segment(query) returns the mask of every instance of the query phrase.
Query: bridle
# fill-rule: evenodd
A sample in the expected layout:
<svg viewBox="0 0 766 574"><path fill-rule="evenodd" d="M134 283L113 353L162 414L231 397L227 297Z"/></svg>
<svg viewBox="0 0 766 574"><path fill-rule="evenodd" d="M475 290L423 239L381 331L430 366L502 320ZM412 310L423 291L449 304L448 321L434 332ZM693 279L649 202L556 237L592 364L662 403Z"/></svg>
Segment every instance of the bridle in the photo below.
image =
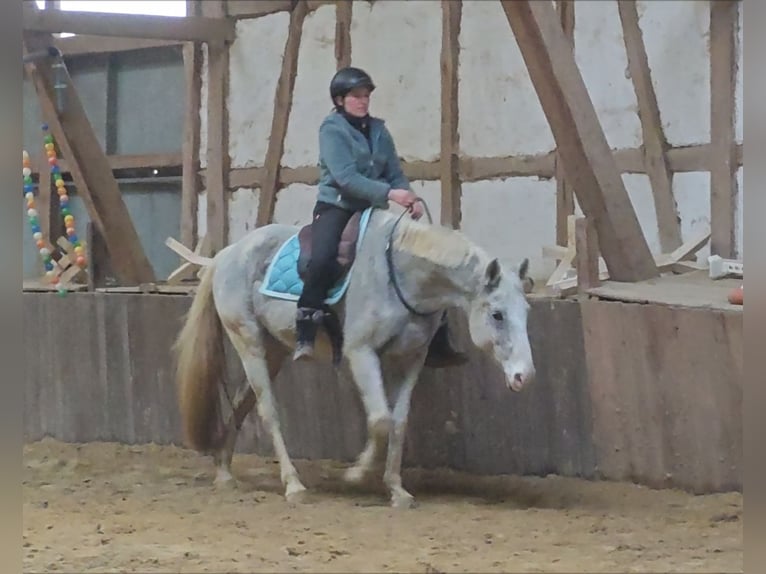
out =
<svg viewBox="0 0 766 574"><path fill-rule="evenodd" d="M402 218L412 212L412 205L402 212L393 225L389 234L385 250L388 274L389 278L400 301L412 314L423 317L431 316L439 311L420 312L416 309L407 301L402 292L395 274L393 259L393 239L396 229ZM416 197L415 201L423 204L427 216L430 224L433 224L433 219L430 211L424 199L420 197Z"/></svg>

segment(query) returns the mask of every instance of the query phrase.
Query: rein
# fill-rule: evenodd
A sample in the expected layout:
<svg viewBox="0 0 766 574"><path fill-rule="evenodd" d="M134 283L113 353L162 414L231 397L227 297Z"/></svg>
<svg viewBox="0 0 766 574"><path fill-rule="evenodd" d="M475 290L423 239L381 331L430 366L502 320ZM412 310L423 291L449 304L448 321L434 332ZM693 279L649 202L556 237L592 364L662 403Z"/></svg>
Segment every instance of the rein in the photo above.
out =
<svg viewBox="0 0 766 574"><path fill-rule="evenodd" d="M412 207L409 207L397 218L389 234L385 252L386 256L388 274L389 278L400 301L412 314L423 317L433 315L437 311L425 312L421 312L415 309L406 299L403 294L396 278L393 260L393 248L392 246L394 234L398 225L403 217L411 212ZM415 201L421 202L423 205L430 224L433 224L433 219L424 198L417 197Z"/></svg>

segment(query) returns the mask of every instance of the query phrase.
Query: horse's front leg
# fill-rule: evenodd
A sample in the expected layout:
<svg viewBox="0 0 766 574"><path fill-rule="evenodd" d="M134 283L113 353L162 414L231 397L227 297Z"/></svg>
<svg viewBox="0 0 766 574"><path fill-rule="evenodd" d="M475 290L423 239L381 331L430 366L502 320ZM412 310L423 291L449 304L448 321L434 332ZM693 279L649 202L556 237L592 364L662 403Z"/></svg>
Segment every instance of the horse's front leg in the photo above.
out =
<svg viewBox="0 0 766 574"><path fill-rule="evenodd" d="M345 480L353 483L360 482L371 469L378 453L388 437L391 426L391 417L385 393L379 358L372 349L366 347L345 350L354 381L360 393L367 417L367 426L368 436L366 445L354 464L345 474Z"/></svg>
<svg viewBox="0 0 766 574"><path fill-rule="evenodd" d="M388 444L388 451L383 479L389 490L391 497L391 505L396 508L411 508L415 505L414 497L402 487L401 470L401 465L403 453L403 447L411 401L412 390L417 382L424 363L426 354L423 352L422 356L418 356L404 374L400 388L395 401L392 418L392 424Z"/></svg>

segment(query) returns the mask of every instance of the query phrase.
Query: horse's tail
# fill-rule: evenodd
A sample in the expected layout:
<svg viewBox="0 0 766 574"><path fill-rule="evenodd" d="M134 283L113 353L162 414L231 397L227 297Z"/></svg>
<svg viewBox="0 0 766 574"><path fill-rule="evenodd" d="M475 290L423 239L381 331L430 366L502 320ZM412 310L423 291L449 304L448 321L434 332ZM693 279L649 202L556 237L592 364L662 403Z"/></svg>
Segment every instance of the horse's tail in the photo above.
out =
<svg viewBox="0 0 766 574"><path fill-rule="evenodd" d="M224 437L218 386L224 374L225 362L222 325L215 306L213 295L213 279L215 268L214 261L205 269L183 326L174 345L177 360L176 371L176 385L184 437L189 447L205 454L219 448Z"/></svg>

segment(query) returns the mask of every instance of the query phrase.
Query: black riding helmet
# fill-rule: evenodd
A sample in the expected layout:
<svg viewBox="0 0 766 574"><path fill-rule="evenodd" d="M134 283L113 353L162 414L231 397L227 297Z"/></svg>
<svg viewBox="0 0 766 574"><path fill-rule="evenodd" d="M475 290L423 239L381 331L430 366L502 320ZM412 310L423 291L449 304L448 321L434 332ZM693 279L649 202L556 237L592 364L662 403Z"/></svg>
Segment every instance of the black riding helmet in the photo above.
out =
<svg viewBox="0 0 766 574"><path fill-rule="evenodd" d="M373 91L376 87L371 78L366 72L358 68L352 67L347 67L338 71L333 77L330 83L330 93L333 104L337 106L336 101L336 97L342 97L352 90L359 87L366 87Z"/></svg>

